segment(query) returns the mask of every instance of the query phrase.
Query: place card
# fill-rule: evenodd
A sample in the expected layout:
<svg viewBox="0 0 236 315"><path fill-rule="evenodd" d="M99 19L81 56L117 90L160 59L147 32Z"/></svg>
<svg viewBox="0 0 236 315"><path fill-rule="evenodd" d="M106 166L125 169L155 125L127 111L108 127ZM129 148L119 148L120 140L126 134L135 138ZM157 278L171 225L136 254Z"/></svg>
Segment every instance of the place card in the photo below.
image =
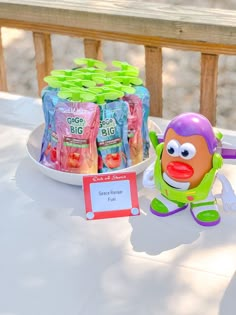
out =
<svg viewBox="0 0 236 315"><path fill-rule="evenodd" d="M136 176L136 172L125 172L121 173L114 173L93 175L83 176L83 187L85 203L86 214L86 218L89 220L97 219L121 217L128 216L135 216L140 214L137 187Z"/></svg>

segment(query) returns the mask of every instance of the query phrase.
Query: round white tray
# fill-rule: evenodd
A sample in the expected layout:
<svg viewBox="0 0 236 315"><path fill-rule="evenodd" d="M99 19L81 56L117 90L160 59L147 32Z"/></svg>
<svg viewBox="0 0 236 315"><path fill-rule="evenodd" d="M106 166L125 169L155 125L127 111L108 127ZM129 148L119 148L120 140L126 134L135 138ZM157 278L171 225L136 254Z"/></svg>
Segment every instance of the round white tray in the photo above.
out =
<svg viewBox="0 0 236 315"><path fill-rule="evenodd" d="M44 124L41 124L33 130L29 136L27 143L27 151L29 156L35 165L42 173L51 178L57 181L62 182L68 184L81 186L82 184L83 176L87 175L64 172L52 169L45 166L39 162L42 141L44 129ZM117 171L111 173L124 172L135 172L138 174L144 171L151 163L155 158L155 154L153 149L150 145L150 157L142 162L130 167ZM150 119L148 123L149 130L153 130L158 134L161 132L159 127ZM94 174L89 174L92 175Z"/></svg>

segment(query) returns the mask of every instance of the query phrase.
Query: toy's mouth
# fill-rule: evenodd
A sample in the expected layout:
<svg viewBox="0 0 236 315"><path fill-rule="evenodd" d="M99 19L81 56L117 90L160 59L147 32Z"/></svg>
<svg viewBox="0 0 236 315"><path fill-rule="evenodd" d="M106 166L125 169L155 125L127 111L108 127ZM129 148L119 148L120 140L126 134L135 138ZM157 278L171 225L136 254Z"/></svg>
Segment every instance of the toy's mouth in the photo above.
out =
<svg viewBox="0 0 236 315"><path fill-rule="evenodd" d="M163 178L166 183L170 186L176 189L181 190L186 190L190 187L190 183L188 182L179 182L172 179L164 172L163 174Z"/></svg>
<svg viewBox="0 0 236 315"><path fill-rule="evenodd" d="M172 161L168 163L166 171L169 176L177 180L186 180L192 177L194 173L194 170L191 165L187 164L183 162L176 161Z"/></svg>

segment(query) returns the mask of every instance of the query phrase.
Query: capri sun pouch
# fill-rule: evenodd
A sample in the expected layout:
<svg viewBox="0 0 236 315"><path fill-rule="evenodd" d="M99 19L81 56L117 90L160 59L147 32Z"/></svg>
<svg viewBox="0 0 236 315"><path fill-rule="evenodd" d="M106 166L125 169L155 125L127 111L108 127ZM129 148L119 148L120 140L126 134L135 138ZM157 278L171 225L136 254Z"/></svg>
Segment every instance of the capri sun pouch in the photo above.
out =
<svg viewBox="0 0 236 315"><path fill-rule="evenodd" d="M115 80L116 80L124 85L131 85L135 90L134 95L129 96L128 92L125 97L126 101L134 104L134 100L135 96L141 100L142 108L142 126L143 158L145 159L149 157L149 151L150 145L148 125L148 118L150 111L150 95L148 89L142 85L142 80L138 76L139 73L137 68L126 63L118 62L120 61L114 61L113 65L121 68L121 71L110 72L110 76ZM135 103L138 103L137 98Z"/></svg>
<svg viewBox="0 0 236 315"><path fill-rule="evenodd" d="M97 152L96 141L99 125L100 114L98 105L91 102L85 102L85 99L89 100L94 98L93 95L87 93L83 94L78 92L75 94L68 92L60 92L59 95L62 96L70 94L71 100L64 100L57 105L55 119L56 117L56 127L58 135L57 158L59 162L61 171L83 174L88 174L97 173L98 165L98 156Z"/></svg>
<svg viewBox="0 0 236 315"><path fill-rule="evenodd" d="M100 113L100 124L98 133L97 137L98 159L98 172L102 173L120 170L127 167L130 163L130 158L128 140L128 130L127 125L128 109L128 105L125 101L118 99L112 101L113 97L109 98L111 101L108 100L104 102L99 101ZM113 94L116 92L114 90ZM105 93L106 95L110 93Z"/></svg>

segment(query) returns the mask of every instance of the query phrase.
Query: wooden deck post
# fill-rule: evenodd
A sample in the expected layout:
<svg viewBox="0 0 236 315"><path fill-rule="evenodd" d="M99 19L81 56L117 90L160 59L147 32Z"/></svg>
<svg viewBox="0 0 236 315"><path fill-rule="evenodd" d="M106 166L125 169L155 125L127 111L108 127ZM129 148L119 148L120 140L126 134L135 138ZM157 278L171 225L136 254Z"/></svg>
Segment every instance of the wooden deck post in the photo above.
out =
<svg viewBox="0 0 236 315"><path fill-rule="evenodd" d="M150 114L151 116L162 117L162 49L158 47L153 47L145 46L145 62L146 82L146 86L148 89L150 93Z"/></svg>
<svg viewBox="0 0 236 315"><path fill-rule="evenodd" d="M214 127L216 123L216 106L217 88L218 66L218 55L201 53L201 77L200 100L200 113L207 117Z"/></svg>
<svg viewBox="0 0 236 315"><path fill-rule="evenodd" d="M89 39L84 39L84 51L85 55L87 58L91 58L99 60L102 60L102 54L101 41L97 40Z"/></svg>
<svg viewBox="0 0 236 315"><path fill-rule="evenodd" d="M43 80L44 77L50 74L50 72L53 68L52 50L50 33L48 34L33 32L33 36L35 49L35 57L37 73L38 81L38 91L39 95L41 94L41 90L46 86L46 84Z"/></svg>
<svg viewBox="0 0 236 315"><path fill-rule="evenodd" d="M7 85L6 70L5 68L4 55L2 42L1 27L0 28L0 90L2 91L6 91L8 90Z"/></svg>

